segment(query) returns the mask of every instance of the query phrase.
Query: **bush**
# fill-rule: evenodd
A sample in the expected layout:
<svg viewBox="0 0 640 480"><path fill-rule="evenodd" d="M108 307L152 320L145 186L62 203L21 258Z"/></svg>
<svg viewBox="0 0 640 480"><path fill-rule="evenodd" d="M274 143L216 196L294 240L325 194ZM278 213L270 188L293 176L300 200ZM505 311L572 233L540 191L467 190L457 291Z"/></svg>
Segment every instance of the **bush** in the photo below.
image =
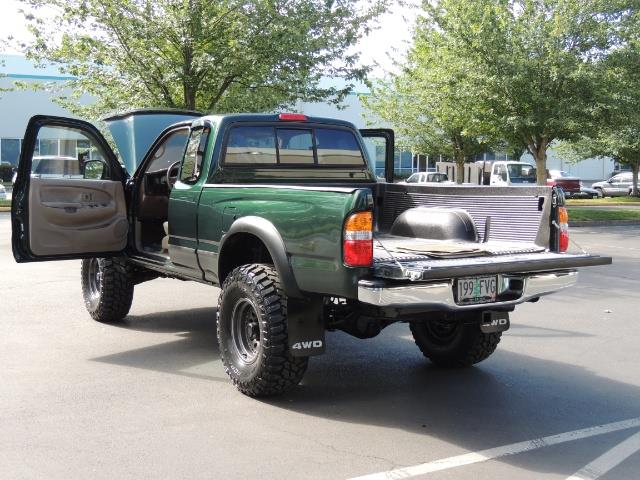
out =
<svg viewBox="0 0 640 480"><path fill-rule="evenodd" d="M3 163L1 164L0 165L0 178L2 182L10 182L12 178L15 169L14 166L8 163Z"/></svg>

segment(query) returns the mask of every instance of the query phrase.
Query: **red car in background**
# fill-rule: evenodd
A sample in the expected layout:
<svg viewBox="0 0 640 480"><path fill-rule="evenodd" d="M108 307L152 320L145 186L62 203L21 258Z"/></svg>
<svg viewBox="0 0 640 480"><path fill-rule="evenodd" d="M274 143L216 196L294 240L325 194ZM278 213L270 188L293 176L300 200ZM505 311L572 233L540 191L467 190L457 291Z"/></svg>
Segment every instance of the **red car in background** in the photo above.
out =
<svg viewBox="0 0 640 480"><path fill-rule="evenodd" d="M566 196L569 197L581 194L581 183L579 178L572 176L565 171L559 170L549 170L548 173L547 186L556 186L562 188Z"/></svg>

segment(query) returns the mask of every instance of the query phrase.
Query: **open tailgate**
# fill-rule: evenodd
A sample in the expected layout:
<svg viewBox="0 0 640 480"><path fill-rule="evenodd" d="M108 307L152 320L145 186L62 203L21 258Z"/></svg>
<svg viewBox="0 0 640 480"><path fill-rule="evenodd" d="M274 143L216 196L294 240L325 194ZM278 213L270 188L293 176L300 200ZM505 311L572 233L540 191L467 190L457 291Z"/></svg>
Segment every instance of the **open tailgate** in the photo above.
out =
<svg viewBox="0 0 640 480"><path fill-rule="evenodd" d="M433 247L421 240L402 237L384 236L374 241L374 259L373 272L375 277L394 280L425 281L456 278L479 275L492 274L546 272L552 271L571 270L581 267L611 264L612 258L582 253L561 253L549 252L534 244L519 242L489 242L485 244L479 243L451 242L429 242Z"/></svg>

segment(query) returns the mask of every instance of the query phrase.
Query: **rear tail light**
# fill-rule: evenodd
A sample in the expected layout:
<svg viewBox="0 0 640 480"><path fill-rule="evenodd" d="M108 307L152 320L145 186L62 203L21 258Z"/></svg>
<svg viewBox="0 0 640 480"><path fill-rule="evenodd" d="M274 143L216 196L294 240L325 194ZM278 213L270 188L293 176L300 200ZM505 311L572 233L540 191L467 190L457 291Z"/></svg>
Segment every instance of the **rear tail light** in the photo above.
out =
<svg viewBox="0 0 640 480"><path fill-rule="evenodd" d="M559 244L558 244L560 252L566 252L569 247L569 238L568 221L569 219L567 209L564 207L559 207L558 210L559 237Z"/></svg>
<svg viewBox="0 0 640 480"><path fill-rule="evenodd" d="M367 267L371 266L373 259L373 220L371 211L353 213L345 220L343 235L343 251L344 265L352 267Z"/></svg>
<svg viewBox="0 0 640 480"><path fill-rule="evenodd" d="M282 121L307 121L308 119L307 115L296 113L281 113L278 118Z"/></svg>

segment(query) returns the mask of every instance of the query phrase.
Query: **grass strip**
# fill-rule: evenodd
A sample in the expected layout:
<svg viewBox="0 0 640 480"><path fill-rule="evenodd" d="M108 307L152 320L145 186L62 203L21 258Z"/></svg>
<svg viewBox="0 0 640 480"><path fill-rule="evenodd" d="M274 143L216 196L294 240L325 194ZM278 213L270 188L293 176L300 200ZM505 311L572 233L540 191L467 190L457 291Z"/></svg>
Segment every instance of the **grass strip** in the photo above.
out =
<svg viewBox="0 0 640 480"><path fill-rule="evenodd" d="M627 220L635 220L640 221L640 209L637 210L633 209L600 209L578 208L573 209L569 207L568 210L570 222L573 221L604 221Z"/></svg>
<svg viewBox="0 0 640 480"><path fill-rule="evenodd" d="M566 202L568 207L575 206L608 206L637 204L640 205L640 197L624 196L619 197L612 197L593 199L567 199Z"/></svg>

